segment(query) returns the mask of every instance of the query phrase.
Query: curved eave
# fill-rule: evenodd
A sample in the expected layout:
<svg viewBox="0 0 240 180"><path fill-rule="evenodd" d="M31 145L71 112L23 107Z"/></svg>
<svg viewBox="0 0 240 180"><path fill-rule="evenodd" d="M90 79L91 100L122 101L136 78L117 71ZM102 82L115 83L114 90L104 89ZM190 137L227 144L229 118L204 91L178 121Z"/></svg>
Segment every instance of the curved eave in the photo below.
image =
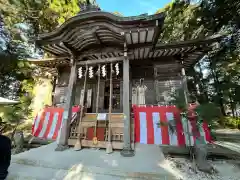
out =
<svg viewBox="0 0 240 180"><path fill-rule="evenodd" d="M36 41L38 45L52 43L53 39L61 40L59 39L61 38L56 38L61 36L72 28L80 27L83 25L90 25L91 23L98 22L107 22L111 24L119 29L128 29L140 27L142 28L156 25L156 20L160 20L159 24L163 22L165 17L163 13L147 16L148 15L144 15L129 17L121 17L111 13L100 11L89 11L91 12L82 13L75 16L69 19L59 27L53 31L48 33L40 34L37 39Z"/></svg>
<svg viewBox="0 0 240 180"><path fill-rule="evenodd" d="M216 35L218 36L211 36L204 39L198 39L180 42L171 43L167 44L156 44L155 48L156 49L152 50L152 46L145 44L140 44L136 47L132 48L129 48L128 55L129 59L139 63L140 65L143 60L152 60L158 62L164 61L165 57L176 57L179 61L183 61L183 66L187 69L191 68L196 62L203 58L206 53L210 51L213 43L221 41L223 36ZM81 57L78 58L79 65L83 63L82 59L93 61L99 61L102 59L106 59L123 57L123 49L113 48L105 48L103 52L99 46L99 49L94 49L81 53ZM62 63L62 60L67 59L68 56L60 58L50 59L43 61L41 60L33 62L33 63L41 65L45 64L62 64L69 63L69 61L65 61ZM176 62L173 64L177 65L181 62ZM183 60L179 59L177 58L183 57ZM52 61L50 60L54 60L54 63Z"/></svg>

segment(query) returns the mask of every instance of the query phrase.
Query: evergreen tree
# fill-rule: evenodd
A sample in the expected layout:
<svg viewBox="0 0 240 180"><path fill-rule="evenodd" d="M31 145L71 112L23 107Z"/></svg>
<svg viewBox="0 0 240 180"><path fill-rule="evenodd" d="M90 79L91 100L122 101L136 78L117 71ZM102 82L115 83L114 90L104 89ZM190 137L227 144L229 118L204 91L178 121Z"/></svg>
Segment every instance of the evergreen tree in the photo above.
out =
<svg viewBox="0 0 240 180"><path fill-rule="evenodd" d="M203 38L212 35L221 34L225 36L222 42L216 46L208 55L208 56L197 63L194 69L191 69L187 72L188 76L188 85L190 94L193 99L197 98L200 103L212 102L216 103L221 109L224 115L227 109L231 109L233 115L236 114L236 108L239 103L239 96L238 94L240 86L239 80L240 74L240 47L240 32L239 28L240 20L240 13L239 9L240 5L240 1L230 0L203 0L197 3L191 3L184 1L177 1L170 3L164 8L157 11L157 13L161 12L165 12L166 16L163 32L159 41L167 43L169 42Z"/></svg>

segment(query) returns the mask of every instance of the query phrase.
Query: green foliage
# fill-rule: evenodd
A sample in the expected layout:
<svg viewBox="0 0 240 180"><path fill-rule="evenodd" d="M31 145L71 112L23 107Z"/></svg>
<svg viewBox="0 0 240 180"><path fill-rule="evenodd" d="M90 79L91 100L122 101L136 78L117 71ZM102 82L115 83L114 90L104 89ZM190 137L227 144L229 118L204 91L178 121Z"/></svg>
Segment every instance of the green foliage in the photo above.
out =
<svg viewBox="0 0 240 180"><path fill-rule="evenodd" d="M18 87L17 85L14 90L11 87L10 90L12 91L16 90L15 95L15 96L19 97L18 99L20 103L16 105L10 106L6 106L4 109L4 115L3 120L6 122L13 124L19 124L22 120L30 118L31 112L30 106L33 96L33 91L34 81L31 76L31 73L29 73L33 70L30 68L28 63L24 62L19 62L20 66L20 68L17 73L19 73L18 77L12 83L18 83Z"/></svg>
<svg viewBox="0 0 240 180"><path fill-rule="evenodd" d="M196 99L202 103L212 102L216 104L220 107L223 114L225 114L225 110L230 109L232 111L236 111L236 107L240 104L240 98L239 94L240 84L239 85L240 77L240 18L240 13L239 9L240 5L240 1L230 0L202 0L198 3L190 3L187 1L176 1L169 3L165 8L157 10L157 13L163 12L167 15L164 24L163 32L159 40L160 43L164 43L182 41L186 40L204 38L211 35L222 34L226 36L220 44L216 44L206 58L202 59L199 63L196 64L195 68L190 68L187 73L188 77L189 97L192 99Z"/></svg>
<svg viewBox="0 0 240 180"><path fill-rule="evenodd" d="M77 5L77 0L73 1L31 0L0 0L0 5L1 25L0 36L4 41L6 49L0 52L0 96L10 98L17 99L21 102L18 105L7 107L5 109L4 121L17 124L22 120L31 117L27 117L31 114L31 109L29 109L32 97L32 93L34 82L32 78L32 69L25 59L31 56L33 52L34 46L29 40L41 32L50 31L78 12L80 11ZM3 18L4 20L5 31L3 31Z"/></svg>
<svg viewBox="0 0 240 180"><path fill-rule="evenodd" d="M177 105L175 106L181 111L186 111L186 105L185 96L183 88L179 88L181 89L177 89L171 96L172 96L171 100L172 98L171 104Z"/></svg>
<svg viewBox="0 0 240 180"><path fill-rule="evenodd" d="M166 6L163 10L159 10L158 13L163 11L166 15L165 21L164 24L164 29L159 41L167 43L170 42L175 42L181 40L181 41L186 40L200 38L204 37L207 35L205 30L199 23L199 21L196 15L198 8L196 5L189 4L184 1L175 1Z"/></svg>
<svg viewBox="0 0 240 180"><path fill-rule="evenodd" d="M78 0L73 0L69 1L63 0L0 0L0 31L1 47L5 44L6 49L0 48L0 96L5 97L10 97L14 99L18 99L20 103L14 106L9 106L5 108L4 121L17 124L24 119L30 118L31 113L30 104L32 99L34 82L32 75L32 69L28 63L25 60L33 54L36 50L34 44L30 41L40 33L47 31L51 31L71 17L77 14L80 10L78 6ZM4 24L5 30L2 28Z"/></svg>
<svg viewBox="0 0 240 180"><path fill-rule="evenodd" d="M7 106L1 109L5 112L4 113L3 120L11 124L19 124L21 120L26 118L30 115L30 111L29 107L31 102L31 97L32 99L31 93L33 86L33 80L31 75L32 69L27 61L22 60L29 56L28 51L27 53L26 49L24 45L26 43L18 39L13 39L16 37L4 36L5 49L0 52L1 56L0 57L0 96L3 97L15 99L19 100L20 102L19 104L12 106ZM4 28L2 25L2 29Z"/></svg>
<svg viewBox="0 0 240 180"><path fill-rule="evenodd" d="M223 121L224 123L224 127L236 129L240 129L240 119L239 118L229 117L225 117Z"/></svg>
<svg viewBox="0 0 240 180"><path fill-rule="evenodd" d="M4 15L6 23L9 29L12 29L14 25L19 24L17 23L22 23L26 24L30 26L32 30L32 36L35 36L42 32L51 31L71 17L77 14L80 10L78 4L80 0L73 0L69 1L63 0L0 0L0 4L4 4L0 7L0 11ZM83 2L86 0L82 0Z"/></svg>
<svg viewBox="0 0 240 180"><path fill-rule="evenodd" d="M33 33L37 34L38 33L43 29L52 27L50 26L55 23L54 16L49 16L46 20L45 16L50 14L46 13L45 15L45 11L47 12L48 8L48 4L47 0L4 0L5 2L4 6L1 6L0 10L1 10L5 18L5 22L8 28L13 30L13 26L19 23L23 23L28 24L33 28ZM45 26L40 26L41 22L45 22Z"/></svg>
<svg viewBox="0 0 240 180"><path fill-rule="evenodd" d="M199 123L203 123L199 121L205 120L210 124L212 124L217 121L221 118L221 114L220 110L215 104L211 103L205 103L197 106L194 111L196 112L199 117L198 119ZM181 87L180 89L177 89L172 95L172 104L176 105L176 106L179 110L187 115L189 110L188 111L188 107L187 107L184 95L184 91Z"/></svg>
<svg viewBox="0 0 240 180"><path fill-rule="evenodd" d="M206 121L210 124L214 121L216 121L221 117L221 113L220 110L215 104L211 103L205 103L207 104L202 104L198 105L196 109L195 108L195 112L197 112L197 113L201 118L202 119Z"/></svg>
<svg viewBox="0 0 240 180"><path fill-rule="evenodd" d="M62 24L63 23L68 19L72 17L77 14L80 10L78 6L79 0L73 0L69 1L63 0L49 0L49 8L53 11L58 14L57 20L58 24Z"/></svg>

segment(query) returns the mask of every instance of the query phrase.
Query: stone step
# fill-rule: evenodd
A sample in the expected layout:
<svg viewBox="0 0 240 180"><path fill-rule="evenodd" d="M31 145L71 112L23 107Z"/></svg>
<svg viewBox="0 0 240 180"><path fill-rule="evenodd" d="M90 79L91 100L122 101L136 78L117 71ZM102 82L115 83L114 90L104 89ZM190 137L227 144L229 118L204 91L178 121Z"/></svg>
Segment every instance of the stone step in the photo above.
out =
<svg viewBox="0 0 240 180"><path fill-rule="evenodd" d="M71 169L60 167L58 165L50 164L46 164L42 161L36 161L24 159L19 159L13 158L11 165L9 169L9 175L7 180L44 180L48 179L51 180L80 180L89 179L89 180L93 179L104 180L137 179L142 180L148 179L157 180L159 179L176 180L176 178L168 173L155 173L129 172L121 171L115 168L107 168L109 169L99 167L89 166L85 166L81 164L74 165Z"/></svg>

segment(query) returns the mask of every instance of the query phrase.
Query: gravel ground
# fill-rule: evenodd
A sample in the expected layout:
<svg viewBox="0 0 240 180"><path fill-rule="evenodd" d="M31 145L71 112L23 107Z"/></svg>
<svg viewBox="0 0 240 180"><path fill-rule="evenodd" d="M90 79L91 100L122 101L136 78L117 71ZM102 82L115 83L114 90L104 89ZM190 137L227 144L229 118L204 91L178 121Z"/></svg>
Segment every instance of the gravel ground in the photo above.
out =
<svg viewBox="0 0 240 180"><path fill-rule="evenodd" d="M173 174L180 180L210 180L208 179L217 180L239 180L240 178L240 164L235 163L235 164L227 162L228 161L209 161L212 165L215 171L213 174L208 174L197 170L195 171L196 168L193 168L193 164L189 160L182 158L171 158L169 157L160 165L164 168Z"/></svg>

